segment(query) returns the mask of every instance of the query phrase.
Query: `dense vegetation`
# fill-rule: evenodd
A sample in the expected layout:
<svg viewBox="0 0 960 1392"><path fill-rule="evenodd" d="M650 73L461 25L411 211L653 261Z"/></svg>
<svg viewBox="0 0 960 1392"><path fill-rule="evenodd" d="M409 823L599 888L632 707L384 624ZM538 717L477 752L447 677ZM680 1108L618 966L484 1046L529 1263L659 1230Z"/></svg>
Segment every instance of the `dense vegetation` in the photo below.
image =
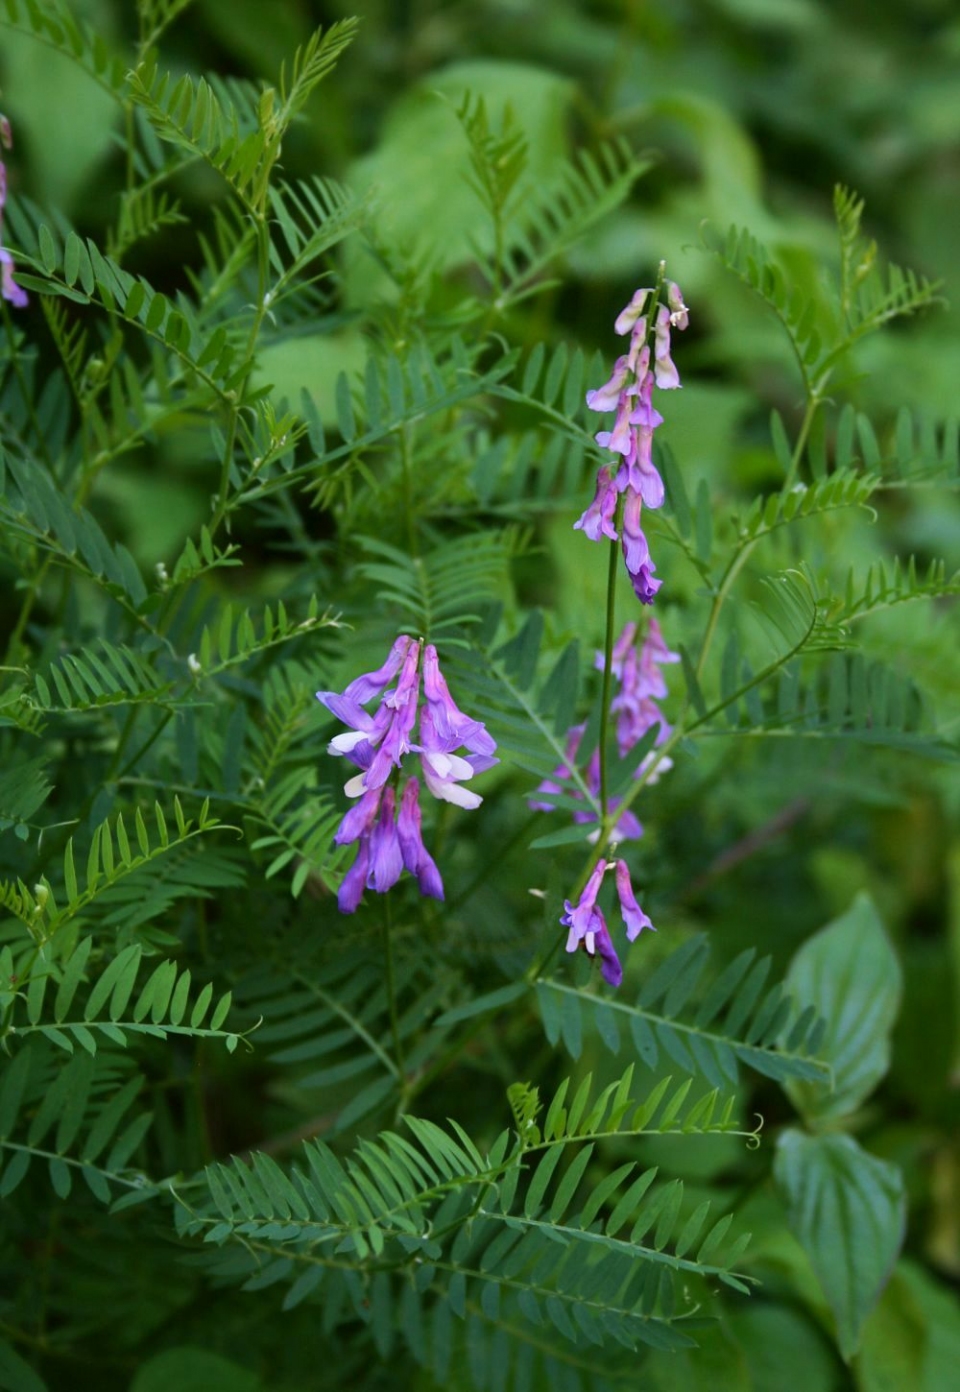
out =
<svg viewBox="0 0 960 1392"><path fill-rule="evenodd" d="M960 475L956 262L960 28L949 5L695 0L658 9L619 2L368 4L360 18L294 0L0 0L0 107L5 115L0 374L0 1038L0 1386L16 1392L299 1392L302 1388L702 1389L718 1392L948 1392L960 1359L960 862L957 722Z"/></svg>

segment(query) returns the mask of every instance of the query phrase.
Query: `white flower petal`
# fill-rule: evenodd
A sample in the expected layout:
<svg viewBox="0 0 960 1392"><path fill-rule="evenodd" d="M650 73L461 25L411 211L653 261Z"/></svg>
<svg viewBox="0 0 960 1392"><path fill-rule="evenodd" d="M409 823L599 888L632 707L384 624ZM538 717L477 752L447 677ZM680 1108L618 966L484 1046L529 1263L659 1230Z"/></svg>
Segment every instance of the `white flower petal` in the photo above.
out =
<svg viewBox="0 0 960 1392"><path fill-rule="evenodd" d="M369 733L361 731L347 731L332 738L328 745L328 752L339 757L353 750L361 741L369 739Z"/></svg>

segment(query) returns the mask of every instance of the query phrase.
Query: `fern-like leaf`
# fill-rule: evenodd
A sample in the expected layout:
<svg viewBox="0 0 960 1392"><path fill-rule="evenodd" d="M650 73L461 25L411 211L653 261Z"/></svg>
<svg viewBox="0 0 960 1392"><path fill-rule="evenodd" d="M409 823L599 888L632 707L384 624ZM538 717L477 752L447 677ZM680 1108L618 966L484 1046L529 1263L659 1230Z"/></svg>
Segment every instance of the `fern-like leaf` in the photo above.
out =
<svg viewBox="0 0 960 1392"><path fill-rule="evenodd" d="M615 1053L622 1044L621 1029L625 1027L643 1064L654 1069L663 1055L686 1073L700 1075L714 1088L724 1089L737 1084L739 1063L778 1081L793 1077L824 1079L829 1068L815 1057L822 1026L809 1014L797 1016L792 1002L779 983L763 993L771 965L768 957L756 962L753 948L739 955L701 996L690 1020L679 1016L696 993L710 953L706 939L700 935L685 942L661 963L631 1004L622 993L613 999L553 979L535 983L546 1035L553 1045L561 1040L575 1058L581 1053L584 1018L592 1019L603 1043ZM723 1024L715 1023L724 1011Z"/></svg>

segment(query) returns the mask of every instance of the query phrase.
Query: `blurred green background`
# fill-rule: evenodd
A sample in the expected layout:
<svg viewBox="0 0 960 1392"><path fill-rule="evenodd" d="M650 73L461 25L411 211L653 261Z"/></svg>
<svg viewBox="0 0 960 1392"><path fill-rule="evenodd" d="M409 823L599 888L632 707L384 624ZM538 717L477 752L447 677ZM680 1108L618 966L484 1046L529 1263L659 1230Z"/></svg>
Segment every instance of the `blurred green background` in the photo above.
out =
<svg viewBox="0 0 960 1392"><path fill-rule="evenodd" d="M673 447L694 476L750 479L750 440L765 450L768 409L776 405L789 421L800 402L785 340L767 310L700 249L705 226L745 225L814 284L835 250L830 194L836 181L856 188L867 200L867 227L892 259L943 281L945 308L872 343L862 354L858 403L883 415L893 378L899 403L941 414L951 407L960 373L960 299L955 292L960 255L960 18L949 0L817 3L812 0L689 0L685 3L536 4L526 0L328 5L295 0L194 0L163 36L164 59L173 69L276 80L284 58L319 24L359 12L360 37L314 98L283 159L289 174L320 173L372 191L384 246L417 251L427 269L453 271L468 258L477 207L465 181L469 151L452 109L466 89L483 96L495 115L508 107L530 142L533 168L547 178L561 155L618 132L654 161L628 205L602 222L569 256L562 284L539 296L509 328L520 341L575 339L608 352L611 311L663 256L696 312L684 347L686 388L672 413ZM42 206L61 206L82 233L101 234L123 175L114 103L86 74L34 40L4 29L0 43L2 98L17 134L10 181ZM348 313L383 292L384 276L370 256L357 249L344 256L337 316L319 316L315 332L273 347L263 373L291 401L307 381L323 413L337 369L358 365L362 349ZM141 556L152 565L189 521L189 497L120 472L106 484ZM161 289L177 290L218 181L198 166L175 189L191 217L141 248L141 270ZM136 7L120 0L74 0L70 7L123 53L136 37ZM906 546L941 553L959 521L941 502L904 520ZM198 480L181 458L186 494ZM149 527L143 524L145 490L152 490Z"/></svg>
<svg viewBox="0 0 960 1392"><path fill-rule="evenodd" d="M682 347L684 388L671 402L670 445L694 487L702 476L722 498L753 492L771 481L768 419L772 407L793 423L803 403L785 339L764 307L702 250L703 226L746 225L814 288L836 253L831 194L838 181L866 197L866 227L894 260L943 281L944 306L871 341L860 353L850 395L883 429L901 404L942 417L956 411L960 359L960 16L952 1L699 0L594 4L522 0L324 5L297 0L194 0L173 23L162 45L170 67L276 81L282 60L319 25L359 12L360 36L316 96L283 157L290 174L319 173L371 191L380 243L416 253L439 304L456 300L459 271L468 263L477 211L465 184L469 151L452 109L466 90L484 96L492 112L509 108L531 144L532 167L547 179L561 156L618 133L652 160L630 201L572 250L558 283L513 313L508 333L519 344L568 340L611 353L611 318L662 257L683 288L693 321ZM931 769L883 755L851 771L861 807L850 821L843 769L805 771L799 749L794 793L815 800L779 844L714 884L711 858L784 801L782 760L769 790L754 769L750 800L720 770L708 810L684 808L681 775L665 836L687 877L687 897L725 932L730 954L759 937L782 969L798 941L868 887L896 941L905 971L905 998L872 1148L904 1165L917 1202L908 1248L948 1280L960 1280L960 837L960 780L953 768ZM16 135L7 170L14 187L45 207L61 207L78 230L97 238L106 226L123 172L112 101L86 75L33 40L1 29L1 100ZM207 518L212 477L205 435L197 432L195 458L183 447L125 462L98 481L97 506L146 567L168 558L177 541ZM370 253L352 242L318 308L316 323L271 347L262 377L291 402L307 384L323 413L330 407L335 374L363 362L356 312L385 291L385 279ZM942 704L944 733L956 732L960 661L955 612L932 605L903 607L861 634L870 653L901 657ZM957 564L960 508L956 494L940 487L902 507L890 493L879 504L883 548ZM165 292L182 287L216 186L210 171L194 167L175 189L190 216L141 248L138 267ZM71 4L122 52L137 33L134 6L120 0ZM598 592L558 567L560 623L590 630ZM757 1304L739 1317L790 1347L789 1308ZM762 1392L795 1387L795 1367L754 1374ZM764 904L774 880L783 919L765 924L742 906ZM862 545L859 521L828 532L837 547ZM918 1275L910 1299L940 1299ZM771 1271L793 1259L770 1240ZM694 582L676 578L675 599L692 598ZM264 568L283 565L265 547ZM783 876L797 875L795 902Z"/></svg>

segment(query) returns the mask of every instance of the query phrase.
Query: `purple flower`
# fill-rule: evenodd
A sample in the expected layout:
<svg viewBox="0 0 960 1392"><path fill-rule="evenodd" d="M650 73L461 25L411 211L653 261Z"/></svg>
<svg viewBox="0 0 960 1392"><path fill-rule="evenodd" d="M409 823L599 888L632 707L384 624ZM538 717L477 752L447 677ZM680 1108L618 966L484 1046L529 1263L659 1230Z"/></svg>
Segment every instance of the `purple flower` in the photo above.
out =
<svg viewBox="0 0 960 1392"><path fill-rule="evenodd" d="M651 921L637 903L631 883L629 868L624 860L620 859L616 861L615 877L616 887L628 940L632 943L645 927L656 931Z"/></svg>
<svg viewBox="0 0 960 1392"><path fill-rule="evenodd" d="M364 837L361 841L355 861L345 875L339 888L337 896L339 910L343 913L354 913L358 907L367 883L367 875L369 864L369 837Z"/></svg>
<svg viewBox="0 0 960 1392"><path fill-rule="evenodd" d="M616 409L620 395L627 383L632 371L632 365L627 356L622 356L616 361L611 379L600 388L586 392L586 401L589 408L598 412L604 412Z"/></svg>
<svg viewBox="0 0 960 1392"><path fill-rule="evenodd" d="M599 541L602 534L615 542L618 538L614 520L620 492L609 469L603 468L598 472L596 493L593 501L574 525L574 529L582 529L591 540Z"/></svg>
<svg viewBox="0 0 960 1392"><path fill-rule="evenodd" d="M641 388L638 402L631 414L631 422L636 428L633 433L632 448L626 458L629 485L641 494L644 504L654 510L663 504L665 492L661 476L653 463L652 448L654 430L662 423L663 418L652 406L651 397L654 380L648 376Z"/></svg>
<svg viewBox="0 0 960 1392"><path fill-rule="evenodd" d="M24 308L28 303L28 296L25 290L16 284L14 279L12 258L9 252L4 248L0 247L0 292L3 298L18 308Z"/></svg>
<svg viewBox="0 0 960 1392"><path fill-rule="evenodd" d="M638 905L631 884L629 870L624 860L609 862L602 858L595 867L576 905L567 900L559 923L568 930L566 950L570 954L582 947L591 958L599 954L602 976L611 986L618 987L622 981L622 967L608 930L605 918L597 902L604 877L609 869L615 869L616 888L628 941L633 942L644 928L654 929L651 921Z"/></svg>
<svg viewBox="0 0 960 1392"><path fill-rule="evenodd" d="M595 436L596 443L602 447L624 456L630 455L633 445L633 433L631 425L632 407L632 398L624 391L620 396L615 423L612 432L604 431L598 432Z"/></svg>
<svg viewBox="0 0 960 1392"><path fill-rule="evenodd" d="M638 689L642 695L657 698L661 698L667 695L667 689L662 674L659 669L660 665L681 662L680 654L673 652L667 648L660 626L656 618L651 617L640 655L638 683Z"/></svg>
<svg viewBox="0 0 960 1392"><path fill-rule="evenodd" d="M645 638L639 652L635 643L637 625L632 623L627 624L614 646L612 657L612 671L620 679L620 687L611 702L611 711L618 713L617 736L620 755L624 757L654 723L658 723L660 727L656 742L659 746L669 737L670 728L656 704L656 699L667 696L667 688L659 669L660 664L679 661L679 655L667 650L658 622L651 617ZM658 759L654 772L647 780L653 784L673 764L668 758ZM603 652L597 652L595 666L603 670ZM652 753L641 765L639 771L645 772L653 758Z"/></svg>
<svg viewBox="0 0 960 1392"><path fill-rule="evenodd" d="M475 769L467 759L453 753L447 748L451 741L442 739L436 729L432 712L429 706L420 714L420 742L415 748L420 754L422 770L426 786L434 797L468 809L473 809L480 805L482 798L477 794L459 785L472 777Z"/></svg>
<svg viewBox="0 0 960 1392"><path fill-rule="evenodd" d="M604 385L587 393L587 406L600 412L617 411L613 428L596 433L596 444L622 458L616 469L605 467L598 472L595 498L574 525L592 540L617 540L616 511L621 493L626 500L622 537L625 560L635 594L645 605L652 602L662 582L654 577L655 568L639 523L640 503L654 510L663 504L665 492L661 477L653 462L653 435L664 419L652 403L653 388L670 389L680 387L679 375L671 357L671 328L686 329L690 317L678 286L672 281L666 282L666 303L660 303L649 288L639 288L615 320L615 331L621 335L630 334L630 349L616 361L612 375Z"/></svg>
<svg viewBox="0 0 960 1392"><path fill-rule="evenodd" d="M401 668L413 641L408 635L402 635L396 639L384 664L373 672L362 674L349 683L340 699L346 699L363 705L382 693Z"/></svg>
<svg viewBox="0 0 960 1392"><path fill-rule="evenodd" d="M649 370L650 348L646 342L647 328L646 318L641 318L637 323L632 333L630 349L627 356L629 364L636 377L636 386L638 390L646 379Z"/></svg>
<svg viewBox="0 0 960 1392"><path fill-rule="evenodd" d="M637 597L645 604L651 603L663 582L653 577L654 565L650 556L648 544L640 523L642 504L641 495L629 487L626 491L622 522L622 545L626 568Z"/></svg>
<svg viewBox="0 0 960 1392"><path fill-rule="evenodd" d="M419 781L412 776L404 787L397 823L397 834L405 868L417 878L421 894L444 900L444 888L438 868L423 844L421 829L421 812L419 804Z"/></svg>
<svg viewBox="0 0 960 1392"><path fill-rule="evenodd" d="M15 282L12 254L0 245L0 296L17 308L24 308L28 303L28 294ZM12 135L9 120L0 114L0 145L7 149L12 148ZM0 160L0 230L2 230L2 216L7 198L6 166Z"/></svg>
<svg viewBox="0 0 960 1392"><path fill-rule="evenodd" d="M642 288L635 291L628 305L620 313L615 321L614 332L622 336L630 331L643 313L647 299L653 292L651 288Z"/></svg>
<svg viewBox="0 0 960 1392"><path fill-rule="evenodd" d="M582 801L583 797L581 790L572 784L572 768L586 725L581 724L570 729L567 734L565 749L565 762L557 767L550 776L541 782L534 798L529 799L528 806L533 810L552 811L556 808L553 802L543 800L544 796L559 795ZM639 840L643 835L643 827L635 815L628 808L619 818L612 832L612 841ZM583 780L595 799L599 798L600 786L599 751L595 749L584 771ZM590 824L598 820L592 807L585 805L571 814L576 824ZM616 810L621 799L616 799L609 802L610 810ZM599 835L599 827L587 840L595 842Z"/></svg>
<svg viewBox="0 0 960 1392"><path fill-rule="evenodd" d="M669 281L667 285L667 301L670 312L670 321L673 326L683 330L687 329L689 322L689 314L679 287L675 282Z"/></svg>
<svg viewBox="0 0 960 1392"><path fill-rule="evenodd" d="M467 759L474 772L483 772L500 762L494 755L496 743L486 730L483 723L466 716L454 703L445 679L440 670L436 649L431 643L424 647L423 660L424 693L428 703L427 707L436 739L443 742L443 747L447 752L463 745L468 751ZM421 735L423 729L421 715Z"/></svg>
<svg viewBox="0 0 960 1392"><path fill-rule="evenodd" d="M601 974L606 983L615 988L619 987L623 978L623 969L602 915L597 911L599 923L595 930L588 934L584 941L584 947L590 957L598 952L601 962Z"/></svg>
<svg viewBox="0 0 960 1392"><path fill-rule="evenodd" d="M342 694L324 691L316 693L319 700L344 723L352 727L351 731L334 737L328 746L329 753L345 756L364 772L348 781L344 789L350 797L384 786L393 767L399 767L403 754L411 749L411 732L416 719L419 682L420 643L404 637L395 643L385 665L376 672L362 675L349 685ZM384 694L375 717L370 717L361 704L381 692L403 664L396 687Z"/></svg>
<svg viewBox="0 0 960 1392"><path fill-rule="evenodd" d="M365 793L348 809L334 837L335 844L342 845L349 844L370 834L380 806L381 789L374 789Z"/></svg>
<svg viewBox="0 0 960 1392"><path fill-rule="evenodd" d="M420 893L443 900L444 892L439 870L423 844L418 779L409 777L397 807L396 774L406 754L418 754L427 788L435 797L469 809L479 805L482 797L461 785L496 764L496 744L483 723L466 716L455 703L440 669L435 647L403 635L396 640L383 667L355 678L342 693L319 691L316 697L349 728L329 741L328 752L346 758L362 771L344 784L347 796L358 799L344 816L334 838L338 845L359 842L356 860L344 878L337 898L342 912L355 912L366 887L383 894L397 882L404 869L417 878ZM373 716L363 707L378 695L381 701ZM421 652L425 702L420 704ZM418 743L412 738L419 711Z"/></svg>
<svg viewBox="0 0 960 1392"><path fill-rule="evenodd" d="M656 384L660 389L674 389L680 386L679 375L670 355L671 346L670 331L672 321L670 310L665 306L661 305L657 312L655 326L654 369Z"/></svg>
<svg viewBox="0 0 960 1392"><path fill-rule="evenodd" d="M637 647L638 624L629 621L616 640L611 653L611 672L619 680L609 708L617 717L617 744L620 757L625 758L652 726L657 725L656 747L662 745L670 735L671 728L657 704L657 699L667 695L667 688L659 668L663 664L679 661L679 656L666 647L659 624L651 616L643 643ZM554 811L556 804L548 798L565 794L568 799L583 800L583 794L572 782L572 771L586 725L581 723L567 731L563 763L541 782L528 804L533 810ZM636 775L652 785L672 767L672 761L652 750L638 766ZM615 843L643 837L643 827L632 811L628 809L620 815L610 838ZM583 781L595 799L600 797L599 750L595 748L583 771ZM571 813L575 823L584 824L596 821L594 810L585 803ZM602 672L604 667L604 652L595 653L595 667ZM608 803L608 811L617 810L619 799Z"/></svg>
<svg viewBox="0 0 960 1392"><path fill-rule="evenodd" d="M561 918L561 923L569 929L566 951L571 952L576 949L589 931L593 931L600 911L596 908L596 902L607 868L607 862L602 858L594 868L575 907L569 901L565 901L565 911Z"/></svg>
<svg viewBox="0 0 960 1392"><path fill-rule="evenodd" d="M402 872L404 863L396 825L395 793L393 787L385 787L382 792L379 814L369 835L369 848L370 860L367 883L375 892L384 893L396 883Z"/></svg>

